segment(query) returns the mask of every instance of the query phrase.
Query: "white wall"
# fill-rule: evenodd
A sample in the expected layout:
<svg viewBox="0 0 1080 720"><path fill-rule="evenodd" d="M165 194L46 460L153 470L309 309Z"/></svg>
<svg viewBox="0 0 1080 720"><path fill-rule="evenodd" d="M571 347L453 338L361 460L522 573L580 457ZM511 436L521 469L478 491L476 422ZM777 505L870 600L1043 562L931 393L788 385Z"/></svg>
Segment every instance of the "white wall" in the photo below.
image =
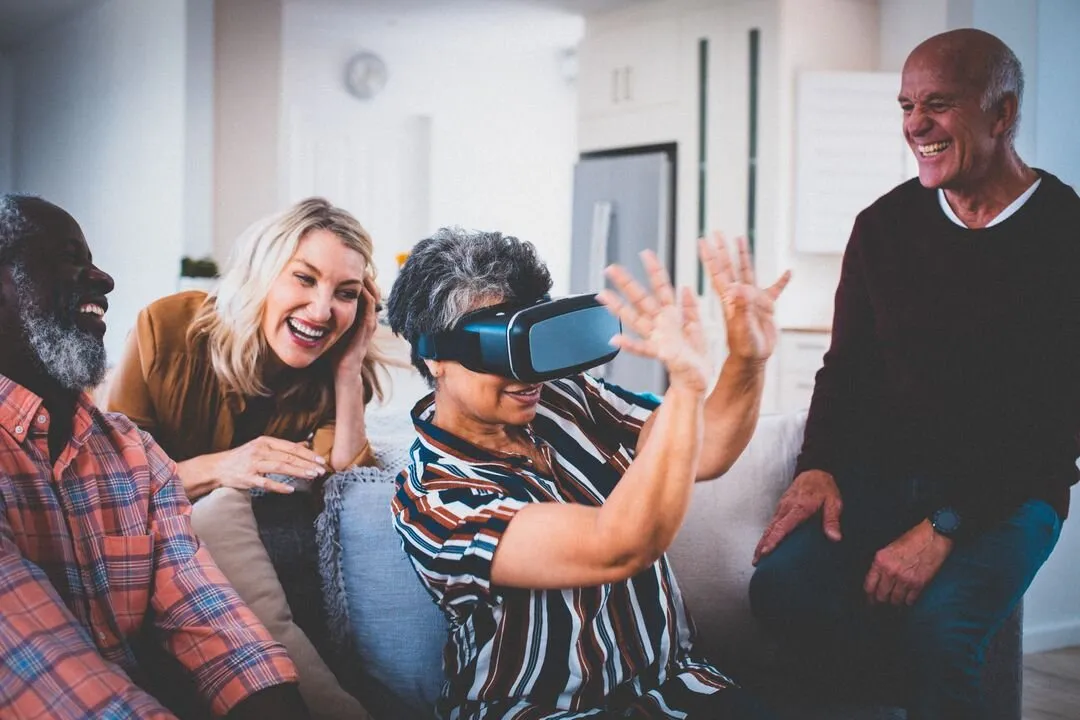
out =
<svg viewBox="0 0 1080 720"><path fill-rule="evenodd" d="M831 327L833 296L840 275L840 256L799 253L793 250L794 187L795 77L801 69L866 71L875 69L880 54L878 34L867 31L879 25L879 8L873 3L850 0L786 0L782 6L780 84L774 91L779 92L779 130L778 144L781 161L777 187L760 187L759 196L775 191L781 208L776 225L776 270L791 268L794 278L776 312L782 327ZM822 43L821 33L835 38L834 42ZM770 268L763 276L772 278L775 274ZM901 131L899 110L897 116L897 132Z"/></svg>
<svg viewBox="0 0 1080 720"><path fill-rule="evenodd" d="M15 184L21 191L36 193L68 210L81 223L97 263L115 277L106 343L110 358L115 359L140 307L176 287L185 223L184 195L186 98L185 94L186 0L160 0L152 4L137 0L110 0L93 4L24 44L13 55L15 86Z"/></svg>
<svg viewBox="0 0 1080 720"><path fill-rule="evenodd" d="M280 209L282 202L280 167L278 154L282 95L282 0L218 0L214 5L214 244L214 253L220 262L226 260L237 235L253 222Z"/></svg>
<svg viewBox="0 0 1080 720"><path fill-rule="evenodd" d="M1080 4L1072 0L1039 0L1037 11L1037 58L1034 69L1027 65L1027 78L1036 78L1038 96L1026 95L1024 124L1034 130L1035 156L1027 156L1028 162L1052 172L1075 187L1080 185L1080 147L1075 138L1076 119L1080 114L1080 82L1074 68L1080 67L1080 45L1076 41L1080 26ZM1072 495L1073 517L1065 523L1057 547L1025 597L1025 650L1032 652L1071 645L1080 645L1080 584L1076 580L1076 568L1080 552L1080 525L1076 517L1080 503L1080 488L1074 488Z"/></svg>
<svg viewBox="0 0 1080 720"><path fill-rule="evenodd" d="M185 159L183 196L184 208L183 254L192 257L206 257L213 253L213 199L214 123L213 103L214 81L214 0L186 0L186 71L185 76L186 114L184 148Z"/></svg>
<svg viewBox="0 0 1080 720"><path fill-rule="evenodd" d="M1036 166L1046 169L1076 187L1080 187L1080 145L1076 137L1076 122L1080 114L1080 76L1076 73L1080 65L1080 44L1076 41L1080 28L1080 4L1074 0L1039 0L1037 20L1038 39L1035 70L1034 74L1038 90L1037 96L1028 96L1023 122L1035 128L1036 146L1033 161ZM1033 116L1026 113L1033 107Z"/></svg>
<svg viewBox="0 0 1080 720"><path fill-rule="evenodd" d="M13 140L14 106L13 79L11 63L6 56L0 54L0 194L14 191L13 178Z"/></svg>
<svg viewBox="0 0 1080 720"><path fill-rule="evenodd" d="M428 186L411 189L406 181L391 200L427 219L426 227L410 228L408 223L383 221L382 228L406 228L384 234L361 213L360 222L372 224L382 285L387 290L394 271L391 258L437 227L453 224L480 229L501 230L534 242L550 266L558 291L567 287L573 162L576 158L576 96L574 87L560 76L559 52L576 44L584 29L580 17L528 6L480 0L449 6L432 3L365 3L353 4L308 1L285 4L282 95L292 147L310 146L317 136L341 138L344 153L372 144L397 143L395 126L427 124ZM377 52L388 65L389 80L383 92L369 102L362 102L345 93L342 82L346 61L361 48Z"/></svg>
<svg viewBox="0 0 1080 720"><path fill-rule="evenodd" d="M994 34L1007 44L1018 57L1025 71L1025 101L1022 108L1021 122L1017 132L1015 144L1020 156L1030 162L1034 159L1035 152L1039 89L1038 54L1038 0L974 0L973 7L972 26ZM1071 32L1075 36L1080 27L1074 25Z"/></svg>
<svg viewBox="0 0 1080 720"><path fill-rule="evenodd" d="M905 60L914 47L929 37L949 29L950 11L950 0L880 0L880 38L879 71L901 72Z"/></svg>

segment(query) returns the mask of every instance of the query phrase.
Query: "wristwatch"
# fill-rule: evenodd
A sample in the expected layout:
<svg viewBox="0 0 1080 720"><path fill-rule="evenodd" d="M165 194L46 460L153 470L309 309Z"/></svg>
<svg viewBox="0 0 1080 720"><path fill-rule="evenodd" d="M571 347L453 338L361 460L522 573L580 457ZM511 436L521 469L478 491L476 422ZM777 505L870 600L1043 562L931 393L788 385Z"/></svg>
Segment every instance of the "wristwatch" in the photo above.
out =
<svg viewBox="0 0 1080 720"><path fill-rule="evenodd" d="M955 539L958 535L963 523L960 514L954 509L950 507L943 507L936 510L930 515L929 519L935 532L951 539Z"/></svg>

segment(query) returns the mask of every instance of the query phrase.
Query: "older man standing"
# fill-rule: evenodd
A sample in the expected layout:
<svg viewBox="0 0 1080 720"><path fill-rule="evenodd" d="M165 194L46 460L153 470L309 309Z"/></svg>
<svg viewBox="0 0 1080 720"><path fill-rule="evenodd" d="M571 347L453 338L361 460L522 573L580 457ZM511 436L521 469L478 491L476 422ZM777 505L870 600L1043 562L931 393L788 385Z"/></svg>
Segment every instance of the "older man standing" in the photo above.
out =
<svg viewBox="0 0 1080 720"><path fill-rule="evenodd" d="M95 266L80 227L65 211L38 198L0 195L0 511L0 716L7 718L150 718L223 716L263 720L307 717L290 660L236 595L191 531L189 507L172 462L153 441L123 416L99 412L84 389L100 382L105 370L104 317L113 279Z"/></svg>
<svg viewBox="0 0 1080 720"><path fill-rule="evenodd" d="M1080 197L1052 174L1026 166L1013 147L1024 85L1020 63L1004 42L984 32L967 29L934 36L917 47L906 60L899 97L905 136L919 163L919 177L886 194L858 216L846 251L836 299L832 344L818 375L795 480L784 496L756 551L750 598L757 618L792 645L864 668L879 657L901 657L908 682L907 701L911 720L984 718L979 676L989 638L1007 618L1054 547L1067 512L1070 486L1076 482L1080 397Z"/></svg>

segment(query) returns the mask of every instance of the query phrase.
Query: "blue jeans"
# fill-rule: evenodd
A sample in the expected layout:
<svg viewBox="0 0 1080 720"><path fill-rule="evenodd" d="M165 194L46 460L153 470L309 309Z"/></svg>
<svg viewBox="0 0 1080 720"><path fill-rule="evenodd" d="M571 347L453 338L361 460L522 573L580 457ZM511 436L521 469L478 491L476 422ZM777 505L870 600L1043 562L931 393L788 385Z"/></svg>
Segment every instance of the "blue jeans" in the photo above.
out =
<svg viewBox="0 0 1080 720"><path fill-rule="evenodd" d="M1062 520L1047 502L1030 499L1000 524L956 544L940 570L912 607L869 605L862 587L875 553L926 518L938 501L930 483L913 478L887 479L862 473L836 477L845 504L841 517L842 541L834 542L823 536L820 513L799 526L769 555L761 559L750 583L750 604L757 620L800 658L806 660L818 682L850 688L885 686L901 691L909 720L974 720L985 717L979 679L989 641L1012 612L1056 544Z"/></svg>

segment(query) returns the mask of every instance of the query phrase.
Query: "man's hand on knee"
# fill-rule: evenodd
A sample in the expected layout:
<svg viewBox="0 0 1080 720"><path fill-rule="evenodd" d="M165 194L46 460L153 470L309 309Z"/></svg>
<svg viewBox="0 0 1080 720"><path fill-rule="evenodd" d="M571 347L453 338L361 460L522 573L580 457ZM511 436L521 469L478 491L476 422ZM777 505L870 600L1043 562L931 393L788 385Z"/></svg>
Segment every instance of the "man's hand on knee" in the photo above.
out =
<svg viewBox="0 0 1080 720"><path fill-rule="evenodd" d="M792 484L780 499L777 510L758 543L752 561L755 566L761 557L771 552L788 534L821 509L823 516L823 532L831 541L841 540L840 518L842 507L841 495L832 474L819 470L807 470L797 476Z"/></svg>
<svg viewBox="0 0 1080 720"><path fill-rule="evenodd" d="M928 520L917 525L892 543L877 552L864 584L864 589L870 602L897 605L913 605L924 589L937 573L952 549L953 541L935 531Z"/></svg>

